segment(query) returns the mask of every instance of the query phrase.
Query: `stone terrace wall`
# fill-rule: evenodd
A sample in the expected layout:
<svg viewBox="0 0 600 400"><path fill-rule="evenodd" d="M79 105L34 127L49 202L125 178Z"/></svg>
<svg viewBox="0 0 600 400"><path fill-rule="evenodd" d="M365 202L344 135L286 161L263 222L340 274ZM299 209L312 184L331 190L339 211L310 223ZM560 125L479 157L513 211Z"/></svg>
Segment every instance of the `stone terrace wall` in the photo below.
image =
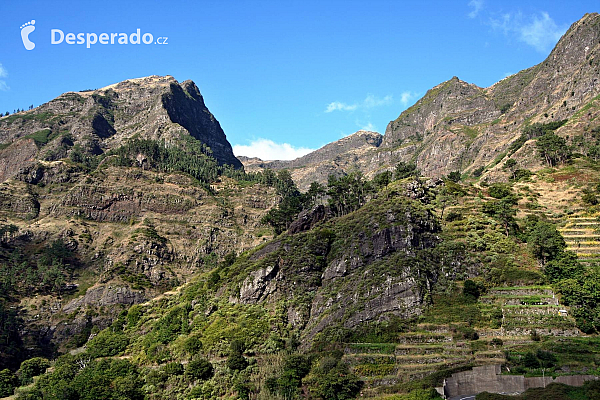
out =
<svg viewBox="0 0 600 400"><path fill-rule="evenodd" d="M501 365L487 365L485 366L475 367L469 371L465 371L454 374L444 382L443 393L446 398L463 395L477 394L486 391L492 393L497 393L516 394L521 393L530 388L544 387L552 383L562 383L573 386L582 386L585 381L598 379L598 376L586 375L558 376L555 380L551 377L526 377L518 375L501 375Z"/></svg>

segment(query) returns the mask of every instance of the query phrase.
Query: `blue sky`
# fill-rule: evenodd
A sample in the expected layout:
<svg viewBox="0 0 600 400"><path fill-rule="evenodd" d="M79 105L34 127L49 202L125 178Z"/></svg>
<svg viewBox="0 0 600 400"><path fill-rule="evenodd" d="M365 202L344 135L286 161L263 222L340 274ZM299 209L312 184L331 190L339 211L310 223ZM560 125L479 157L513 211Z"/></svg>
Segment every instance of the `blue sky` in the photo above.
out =
<svg viewBox="0 0 600 400"><path fill-rule="evenodd" d="M293 158L361 129L384 132L386 125L433 86L454 76L485 88L508 75L541 62L568 27L587 12L598 12L598 1L492 1L488 0L434 1L351 0L255 1L39 1L1 0L0 9L0 108L2 112L44 103L64 92L98 88L127 79L151 75L171 75L180 81L191 79L198 85L208 107L220 122L236 153L270 159ZM168 37L167 45L87 45L51 44L51 29L59 29L65 33L134 33L138 29L154 37ZM21 26L35 19L35 30L28 35L36 47L28 52L21 41Z"/></svg>

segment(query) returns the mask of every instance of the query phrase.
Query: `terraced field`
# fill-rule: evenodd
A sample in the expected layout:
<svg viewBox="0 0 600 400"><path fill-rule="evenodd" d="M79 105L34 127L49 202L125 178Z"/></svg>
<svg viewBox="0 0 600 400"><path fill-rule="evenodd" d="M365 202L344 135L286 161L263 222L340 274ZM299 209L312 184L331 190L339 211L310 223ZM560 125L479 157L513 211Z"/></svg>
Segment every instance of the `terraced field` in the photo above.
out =
<svg viewBox="0 0 600 400"><path fill-rule="evenodd" d="M506 363L506 354L519 354L537 343L539 337L543 337L544 343L570 341L581 335L566 306L560 304L558 298L550 286L526 286L524 287L497 287L490 290L471 306L480 310L482 322L474 325L475 337L465 338L461 329L468 326L467 322L438 323L420 323L408 332L399 333L394 342L380 343L346 343L344 349L344 359L351 367L366 383L364 395L368 397L376 387L404 384L444 371L456 371L481 365ZM496 327L493 318L498 318Z"/></svg>
<svg viewBox="0 0 600 400"><path fill-rule="evenodd" d="M600 262L600 222L597 215L585 216L581 214L568 217L566 224L558 229L564 237L568 250L575 252L582 263Z"/></svg>

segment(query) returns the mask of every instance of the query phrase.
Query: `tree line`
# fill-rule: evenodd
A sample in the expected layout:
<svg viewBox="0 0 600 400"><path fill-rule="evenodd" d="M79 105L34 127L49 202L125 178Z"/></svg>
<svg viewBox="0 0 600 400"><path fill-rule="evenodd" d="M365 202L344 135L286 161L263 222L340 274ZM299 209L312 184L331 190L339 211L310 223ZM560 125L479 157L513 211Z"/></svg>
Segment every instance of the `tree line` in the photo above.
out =
<svg viewBox="0 0 600 400"><path fill-rule="evenodd" d="M331 213L336 216L344 216L362 207L373 195L393 181L402 179L412 176L418 176L420 172L414 163L399 162L393 171L384 171L374 176L372 180L367 180L361 171L354 171L340 176L330 175L326 185L313 181L306 193L300 193L292 179L290 172L286 170L281 170L277 174L267 169L264 174L274 177L279 183L274 185L281 200L278 206L270 210L262 219L262 223L271 225L277 235L286 230L301 212L308 210L319 204L327 205Z"/></svg>

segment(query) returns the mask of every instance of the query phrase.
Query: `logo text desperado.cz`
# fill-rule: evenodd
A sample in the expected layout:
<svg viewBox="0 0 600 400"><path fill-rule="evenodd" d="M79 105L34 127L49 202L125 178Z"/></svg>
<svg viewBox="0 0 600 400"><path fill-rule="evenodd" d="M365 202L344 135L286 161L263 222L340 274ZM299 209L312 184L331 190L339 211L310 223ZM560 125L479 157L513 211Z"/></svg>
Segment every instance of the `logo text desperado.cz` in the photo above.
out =
<svg viewBox="0 0 600 400"><path fill-rule="evenodd" d="M94 44L111 45L117 44L121 45L134 44L147 44L145 45L155 44L166 45L169 37L158 37L155 42L154 37L151 33L141 34L139 27L136 32L130 34L122 33L100 33L99 35L95 33L65 33L59 29L51 29L51 44L54 45L65 43L71 45L80 45L85 44L88 49Z"/></svg>

